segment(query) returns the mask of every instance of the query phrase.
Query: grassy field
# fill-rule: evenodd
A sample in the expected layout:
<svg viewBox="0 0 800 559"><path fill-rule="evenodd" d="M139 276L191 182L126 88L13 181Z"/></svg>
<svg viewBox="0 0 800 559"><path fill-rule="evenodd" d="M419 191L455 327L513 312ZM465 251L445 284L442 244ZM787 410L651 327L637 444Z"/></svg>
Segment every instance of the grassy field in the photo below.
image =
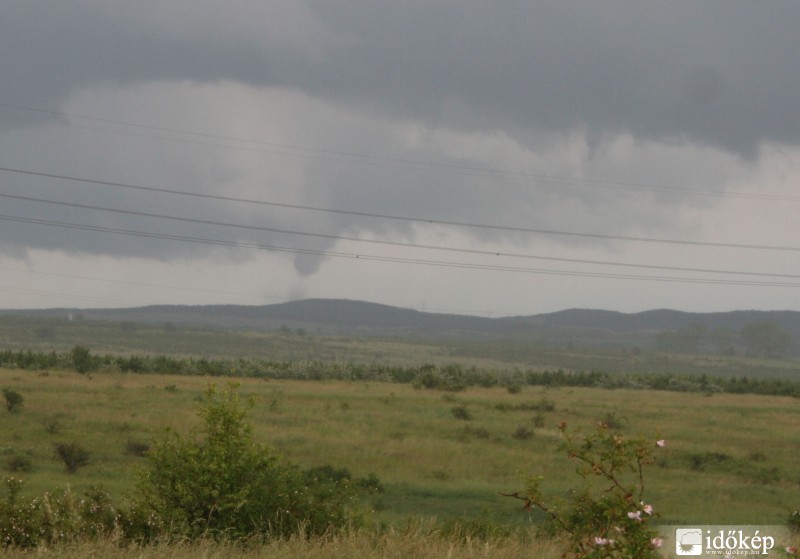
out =
<svg viewBox="0 0 800 559"><path fill-rule="evenodd" d="M520 502L498 494L522 489L524 475L544 475L547 494L561 497L582 486L572 463L560 451L559 421L567 422L570 430L588 432L601 419L628 435L667 439L654 464L646 472L646 500L656 506L661 524L784 524L789 512L800 506L800 471L797 448L800 437L800 409L797 398L719 393L524 386L518 394L501 385L449 392L384 382L265 380L238 378L241 393L258 397L251 415L256 437L302 468L329 465L350 470L354 478L376 475L385 491L363 497L370 518L366 530L314 540L299 538L244 548L204 541L120 549L115 541L79 542L55 548L12 553L16 557L255 558L481 557L554 559L561 556L554 542L530 542L518 537L543 519L521 509ZM92 354L155 355L216 359L247 358L292 362L293 371L315 361L328 364L381 364L404 367L460 365L502 376L512 370L601 370L616 374L658 373L780 379L798 379L798 360L663 354L624 351L544 348L517 341L483 343L332 337L293 332L224 332L131 324L3 318L0 327L4 349L67 352L79 343L91 348ZM197 412L208 384L228 382L222 377L134 374L104 369L88 375L60 369L26 370L0 368L0 387L20 392L25 402L17 414L0 409L0 473L24 479L24 497L68 487L75 493L102 484L119 504L132 497L135 467L146 459L136 453L169 428L184 432L199 424ZM69 475L53 450L59 442L78 442L91 450L90 464ZM8 472L12 464L30 464L31 471ZM486 529L496 529L494 538L481 538ZM508 531L515 536L495 538Z"/></svg>
<svg viewBox="0 0 800 559"><path fill-rule="evenodd" d="M356 478L376 474L386 491L366 498L375 524L401 526L411 517L486 520L512 526L527 526L538 521L521 510L518 503L497 493L521 489L520 473L544 475L546 489L557 496L578 484L569 461L558 452L560 420L577 430L589 430L598 419L617 424L623 433L665 438L668 444L646 475L647 497L657 508L664 524L781 524L800 503L800 471L797 458L800 408L794 398L721 394L709 395L681 393L577 388L545 389L529 387L514 395L504 388L473 388L457 393L415 389L406 384L238 379L241 392L259 398L252 415L257 438L275 447L286 458L304 468L325 465L349 469ZM184 432L199 422L196 416L201 394L212 380L200 377L98 373L88 376L66 371L38 372L0 369L0 387L14 389L26 398L19 413L0 412L0 468L16 457L28 458L33 471L15 474L25 479L25 494L34 495L69 485L75 492L102 483L116 499L125 500L132 488L132 470L142 459L127 451L133 443L149 443L168 427ZM69 475L53 452L54 443L75 441L92 451L91 464Z"/></svg>
<svg viewBox="0 0 800 559"><path fill-rule="evenodd" d="M686 355L639 351L546 347L524 338L510 338L484 341L433 340L429 339L328 336L313 333L228 331L167 325L147 325L124 322L0 316L0 349L19 351L66 352L78 344L89 347L93 354L162 355L215 359L248 358L274 361L376 364L395 366L446 365L457 363L462 366L491 370L528 369L562 369L576 371L598 370L617 374L662 373L717 377L740 377L800 380L800 359L712 355Z"/></svg>
<svg viewBox="0 0 800 559"><path fill-rule="evenodd" d="M405 559L411 557L418 559L436 559L456 557L460 559L559 559L563 557L558 546L553 542L544 541L528 542L512 539L487 541L478 539L448 538L432 533L431 526L423 524L404 529L378 534L373 531L366 531L315 539L295 538L242 547L206 541L123 547L112 541L74 543L47 549L31 550L7 550L4 556L10 559L29 559L39 557L67 559L84 559L88 557L99 559L329 559Z"/></svg>

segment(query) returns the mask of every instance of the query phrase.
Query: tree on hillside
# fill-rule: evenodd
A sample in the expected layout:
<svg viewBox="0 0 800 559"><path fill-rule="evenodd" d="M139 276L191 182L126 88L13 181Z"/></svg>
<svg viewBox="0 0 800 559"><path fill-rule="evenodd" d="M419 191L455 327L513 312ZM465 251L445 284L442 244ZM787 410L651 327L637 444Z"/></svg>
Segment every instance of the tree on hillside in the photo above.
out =
<svg viewBox="0 0 800 559"><path fill-rule="evenodd" d="M742 341L746 348L748 354L775 357L781 357L789 350L792 344L792 339L791 335L780 327L776 322L770 321L752 323L742 328L740 334Z"/></svg>
<svg viewBox="0 0 800 559"><path fill-rule="evenodd" d="M657 340L658 348L662 351L681 353L698 353L702 348L705 343L708 336L708 331L705 324L694 322L677 330L664 332L658 335Z"/></svg>

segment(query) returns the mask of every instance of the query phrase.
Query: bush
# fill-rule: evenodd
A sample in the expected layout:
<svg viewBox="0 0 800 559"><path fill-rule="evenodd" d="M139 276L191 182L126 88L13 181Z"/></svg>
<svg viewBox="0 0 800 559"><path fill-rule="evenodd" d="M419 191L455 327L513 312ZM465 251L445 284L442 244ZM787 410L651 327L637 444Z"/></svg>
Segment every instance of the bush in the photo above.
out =
<svg viewBox="0 0 800 559"><path fill-rule="evenodd" d="M575 438L567 432L565 422L558 425L565 440L562 447L569 459L577 463L577 471L586 486L572 492L569 500L547 499L541 487L542 477L529 478L525 493L504 494L524 501L526 510L537 508L549 518L546 527L550 534L565 540L569 547L567 554L585 558L620 558L655 559L660 557L658 550L664 542L648 523L656 515L652 506L643 501L644 487L643 467L653 463L653 448L663 446L663 441L648 444L646 440L625 438L614 432L603 422L598 422L595 433ZM601 484L589 483L593 477L602 480Z"/></svg>
<svg viewBox="0 0 800 559"><path fill-rule="evenodd" d="M32 548L46 544L79 540L83 538L107 537L116 531L125 518L113 505L106 491L98 487L91 487L77 496L69 490L47 493L43 496L24 501L19 498L19 493L23 484L22 480L7 478L5 482L7 493L6 499L0 502L0 547Z"/></svg>
<svg viewBox="0 0 800 559"><path fill-rule="evenodd" d="M534 432L530 429L524 426L519 426L513 434L513 438L520 440L528 440L534 436Z"/></svg>
<svg viewBox="0 0 800 559"><path fill-rule="evenodd" d="M510 384L506 387L509 394L517 394L521 393L523 388L522 385L518 384L514 383L516 384Z"/></svg>
<svg viewBox="0 0 800 559"><path fill-rule="evenodd" d="M454 407L451 410L452 415L457 419L464 420L472 420L472 414L467 407L467 406L462 404Z"/></svg>
<svg viewBox="0 0 800 559"><path fill-rule="evenodd" d="M787 519L787 524L790 530L796 534L800 534L800 509L791 512Z"/></svg>
<svg viewBox="0 0 800 559"><path fill-rule="evenodd" d="M52 434L58 434L61 430L62 426L61 419L62 415L60 414L53 415L47 416L41 419L41 423L47 433Z"/></svg>
<svg viewBox="0 0 800 559"><path fill-rule="evenodd" d="M171 528L171 535L194 538L201 535L234 539L255 536L283 536L303 531L307 534L319 534L354 523L356 519L352 511L355 495L347 479L333 479L329 476L311 476L284 462L270 449L254 441L251 426L246 420L247 413L254 403L241 404L234 385L230 385L221 393L212 386L206 393L207 402L199 414L204 423L201 429L186 437L169 431L151 447L145 466L138 471L137 487L145 510Z"/></svg>
<svg viewBox="0 0 800 559"><path fill-rule="evenodd" d="M13 390L6 388L5 387L2 391L5 401L6 407L9 412L17 412L22 405L24 400L23 396L19 393Z"/></svg>
<svg viewBox="0 0 800 559"><path fill-rule="evenodd" d="M467 442L473 439L486 440L491 439L492 435L488 429L481 427L477 427L465 426L457 435L457 440L463 442Z"/></svg>
<svg viewBox="0 0 800 559"><path fill-rule="evenodd" d="M623 429L625 425L628 421L626 417L622 416L618 416L616 412L611 411L607 412L603 418L599 420L607 429L614 431L618 431Z"/></svg>
<svg viewBox="0 0 800 559"><path fill-rule="evenodd" d="M135 456L142 457L146 456L150 449L150 445L146 442L130 439L126 442L125 451L126 453Z"/></svg>
<svg viewBox="0 0 800 559"><path fill-rule="evenodd" d="M84 346L78 345L73 347L69 354L69 360L74 369L80 373L87 373L97 368L97 362L90 354L90 350Z"/></svg>
<svg viewBox="0 0 800 559"><path fill-rule="evenodd" d="M10 472L29 472L33 470L32 461L28 457L20 455L16 455L8 459L6 463L6 469Z"/></svg>
<svg viewBox="0 0 800 559"><path fill-rule="evenodd" d="M75 473L77 469L86 465L89 463L90 453L87 449L78 443L62 443L55 444L56 454L61 458L64 463L68 473Z"/></svg>

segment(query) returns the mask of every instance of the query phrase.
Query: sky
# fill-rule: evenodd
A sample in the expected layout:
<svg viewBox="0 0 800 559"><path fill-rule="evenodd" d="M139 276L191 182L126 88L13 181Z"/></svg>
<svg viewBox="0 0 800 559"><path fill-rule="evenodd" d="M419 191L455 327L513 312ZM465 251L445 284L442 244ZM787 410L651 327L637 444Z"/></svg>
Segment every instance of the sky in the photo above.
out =
<svg viewBox="0 0 800 559"><path fill-rule="evenodd" d="M632 312L661 308L698 312L800 309L800 33L800 3L748 1L509 1L213 0L11 0L0 4L0 308L88 308L175 304L270 304L306 298L358 299L426 311L491 316L530 315L580 307Z"/></svg>

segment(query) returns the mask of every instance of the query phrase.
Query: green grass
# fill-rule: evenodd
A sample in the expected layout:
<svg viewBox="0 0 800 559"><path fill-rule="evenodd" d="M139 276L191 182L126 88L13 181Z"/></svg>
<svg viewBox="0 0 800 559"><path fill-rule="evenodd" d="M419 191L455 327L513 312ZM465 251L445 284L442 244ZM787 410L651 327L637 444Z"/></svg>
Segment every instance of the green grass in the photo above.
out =
<svg viewBox="0 0 800 559"><path fill-rule="evenodd" d="M800 501L800 475L796 453L800 422L800 408L793 398L722 394L710 396L686 393L578 388L548 389L528 387L513 395L504 388L472 388L456 394L416 389L404 384L350 382L270 381L240 378L241 392L259 398L251 416L257 438L275 447L287 459L305 468L328 464L349 469L356 478L375 473L387 491L366 497L365 504L374 510L373 521L383 525L401 525L410 517L485 519L512 526L527 526L534 520L519 508L519 503L498 494L523 488L520 474L544 474L546 491L559 496L579 481L570 462L557 451L561 437L556 424L565 420L571 429L588 431L595 422L613 413L625 434L665 437L668 446L659 453L659 461L646 472L647 500L655 505L665 524L781 524ZM198 399L210 382L226 382L219 378L101 373L88 376L64 371L44 373L0 369L0 386L18 391L26 398L19 413L0 412L0 468L13 456L26 456L34 466L32 472L15 474L25 479L24 494L34 495L70 485L74 492L102 483L116 499L124 500L132 490L133 468L144 459L126 452L127 441L151 442L167 427L185 432L197 423ZM55 442L80 442L92 452L91 464L69 475L52 450ZM544 426L534 427L535 407L544 398L556 408L544 413ZM470 410L471 420L456 419L451 410L458 404ZM533 436L522 441L514 436L520 425L532 430ZM46 427L56 418L55 433Z"/></svg>
<svg viewBox="0 0 800 559"><path fill-rule="evenodd" d="M129 322L0 316L0 339L4 343L1 349L66 352L78 345L86 345L95 354L138 354L204 357L209 358L246 358L279 361L373 364L378 363L395 366L418 366L423 364L448 365L456 362L465 367L473 366L488 370L529 369L561 369L577 371L599 370L623 374L656 373L783 379L798 379L798 358L781 359L715 355L685 355L647 351L554 347L511 336L502 339L461 341L457 340L332 336L310 333L302 336L292 332L225 331L191 327L136 324Z"/></svg>

